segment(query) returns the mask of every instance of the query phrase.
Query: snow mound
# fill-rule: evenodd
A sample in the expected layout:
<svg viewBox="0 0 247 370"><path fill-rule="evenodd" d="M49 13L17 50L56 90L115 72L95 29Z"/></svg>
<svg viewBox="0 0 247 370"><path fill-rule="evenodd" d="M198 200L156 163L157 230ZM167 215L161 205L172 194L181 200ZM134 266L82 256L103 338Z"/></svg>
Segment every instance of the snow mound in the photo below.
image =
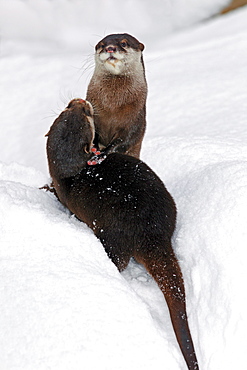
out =
<svg viewBox="0 0 247 370"><path fill-rule="evenodd" d="M149 369L151 363L158 369L162 369L172 355L166 349L168 340L162 337L147 308L130 287L107 257L102 246L90 229L70 215L51 194L37 188L34 184L45 179L40 173L32 169L14 164L7 166L1 164L0 199L1 245L6 245L1 254L1 277L4 288L4 306L2 306L0 324L1 329L0 348L1 368L6 369L63 369L80 369L83 363L87 369L113 369L118 362L118 369L136 368Z"/></svg>
<svg viewBox="0 0 247 370"><path fill-rule="evenodd" d="M48 43L52 43L54 48L67 47L78 50L78 46L87 48L91 45L95 45L98 40L108 34L119 32L127 32L138 37L142 36L151 49L153 44L158 45L155 41L158 35L165 37L176 30L190 26L217 14L230 3L230 0L182 0L164 1L154 0L151 5L150 0L137 0L133 2L128 1L118 4L113 0L99 2L95 0L51 0L38 0L34 2L30 0L23 1L17 0L0 0L1 10L0 14L1 32L6 38L33 40L33 49L37 50L35 40L44 40Z"/></svg>

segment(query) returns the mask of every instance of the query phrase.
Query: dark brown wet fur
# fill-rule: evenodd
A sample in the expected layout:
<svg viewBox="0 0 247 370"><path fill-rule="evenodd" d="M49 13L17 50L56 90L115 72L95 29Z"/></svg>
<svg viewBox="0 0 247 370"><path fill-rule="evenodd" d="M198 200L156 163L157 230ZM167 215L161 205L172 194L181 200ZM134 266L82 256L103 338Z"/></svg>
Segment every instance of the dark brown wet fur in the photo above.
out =
<svg viewBox="0 0 247 370"><path fill-rule="evenodd" d="M176 207L173 199L158 176L143 162L126 154L112 153L100 164L90 167L87 162L91 155L84 150L91 145L92 137L92 131L88 121L88 107L81 101L73 101L69 106L70 108L61 113L52 126L48 134L47 151L50 173L59 199L67 208L92 229L103 245L108 255L120 271L124 270L132 257L145 266L147 270L153 277L162 291L167 303L176 337L189 369L197 370L199 369L187 320L184 285L181 271L176 257L172 249L171 240L175 228L176 218Z"/></svg>
<svg viewBox="0 0 247 370"><path fill-rule="evenodd" d="M86 99L92 103L95 113L94 120L98 143L100 148L105 148L106 154L115 151L131 155L135 157L139 158L143 138L146 126L146 109L147 87L143 59L141 53L145 46L132 36L127 34L114 34L106 37L99 42L95 47L97 56L97 49L103 52L110 46L121 52L128 58L128 50L132 49L141 54L140 59L138 64L132 63L128 64L124 74L114 75L103 68L97 68L97 63L96 61L95 71L89 84ZM121 41L126 42L127 46L123 49Z"/></svg>

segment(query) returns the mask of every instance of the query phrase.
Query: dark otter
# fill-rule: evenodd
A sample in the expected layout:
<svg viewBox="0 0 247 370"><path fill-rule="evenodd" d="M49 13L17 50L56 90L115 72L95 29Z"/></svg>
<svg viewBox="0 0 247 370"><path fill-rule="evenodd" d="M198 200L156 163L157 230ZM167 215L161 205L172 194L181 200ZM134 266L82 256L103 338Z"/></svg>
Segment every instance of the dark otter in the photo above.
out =
<svg viewBox="0 0 247 370"><path fill-rule="evenodd" d="M102 243L108 255L120 271L124 270L128 264L131 257L143 264L156 281L164 295L168 306L174 330L183 355L189 369L198 370L198 365L188 324L185 300L185 292L182 274L176 257L172 249L171 240L174 231L176 220L176 207L173 199L158 176L142 161L126 154L115 153L109 154L103 162L94 166L88 166L87 162L91 156L89 152L94 136L92 120L92 109L89 103L80 99L74 99L53 123L48 134L47 149L49 168L58 198L67 208L90 227Z"/></svg>
<svg viewBox="0 0 247 370"><path fill-rule="evenodd" d="M123 34L115 34L109 35L101 40L95 47L95 68L94 73L88 87L87 95L86 99L93 105L95 115L94 120L97 143L101 150L104 148L102 155L115 151L128 154L138 158L140 154L141 146L146 126L146 107L147 87L142 52L144 49L144 45L131 35L125 33Z"/></svg>

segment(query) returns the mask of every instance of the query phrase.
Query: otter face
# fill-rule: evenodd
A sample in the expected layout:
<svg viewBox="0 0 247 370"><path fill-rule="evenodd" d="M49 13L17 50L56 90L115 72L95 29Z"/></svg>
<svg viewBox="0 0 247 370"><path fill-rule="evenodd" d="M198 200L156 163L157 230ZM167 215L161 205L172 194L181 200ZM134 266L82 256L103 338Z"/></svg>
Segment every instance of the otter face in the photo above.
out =
<svg viewBox="0 0 247 370"><path fill-rule="evenodd" d="M127 34L113 34L108 36L107 36L98 43L95 48L96 52L95 57L96 65L104 68L108 72L114 75L128 74L133 68L133 63L137 64L141 63L142 52L145 46L132 36Z"/></svg>

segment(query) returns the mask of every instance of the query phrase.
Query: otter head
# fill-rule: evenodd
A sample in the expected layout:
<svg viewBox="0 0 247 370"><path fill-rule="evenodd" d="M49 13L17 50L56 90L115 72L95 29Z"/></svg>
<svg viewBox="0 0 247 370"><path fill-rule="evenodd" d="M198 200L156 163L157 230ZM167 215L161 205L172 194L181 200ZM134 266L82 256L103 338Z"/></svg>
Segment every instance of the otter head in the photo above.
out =
<svg viewBox="0 0 247 370"><path fill-rule="evenodd" d="M92 147L95 134L95 130L93 116L94 113L93 108L90 102L79 98L70 101L67 107L64 112L70 115L72 119L71 126L74 120L80 121L80 130L79 130L81 138L80 139L81 141L85 141L84 149L85 153L89 153Z"/></svg>
<svg viewBox="0 0 247 370"><path fill-rule="evenodd" d="M131 35L126 33L122 34L113 34L109 35L104 38L96 45L95 50L96 51L95 56L96 67L100 68L102 72L107 72L114 75L125 75L133 73L135 69L135 67L140 68L141 64L143 68L142 52L144 49L144 45Z"/></svg>
<svg viewBox="0 0 247 370"><path fill-rule="evenodd" d="M62 113L58 117L54 122L46 136L48 136L47 145L47 150L50 173L52 177L56 177L63 178L73 176L80 172L81 169L86 166L87 161L92 155L91 150L93 143L95 133L93 117L93 109L91 104L87 101L80 99L73 99Z"/></svg>

